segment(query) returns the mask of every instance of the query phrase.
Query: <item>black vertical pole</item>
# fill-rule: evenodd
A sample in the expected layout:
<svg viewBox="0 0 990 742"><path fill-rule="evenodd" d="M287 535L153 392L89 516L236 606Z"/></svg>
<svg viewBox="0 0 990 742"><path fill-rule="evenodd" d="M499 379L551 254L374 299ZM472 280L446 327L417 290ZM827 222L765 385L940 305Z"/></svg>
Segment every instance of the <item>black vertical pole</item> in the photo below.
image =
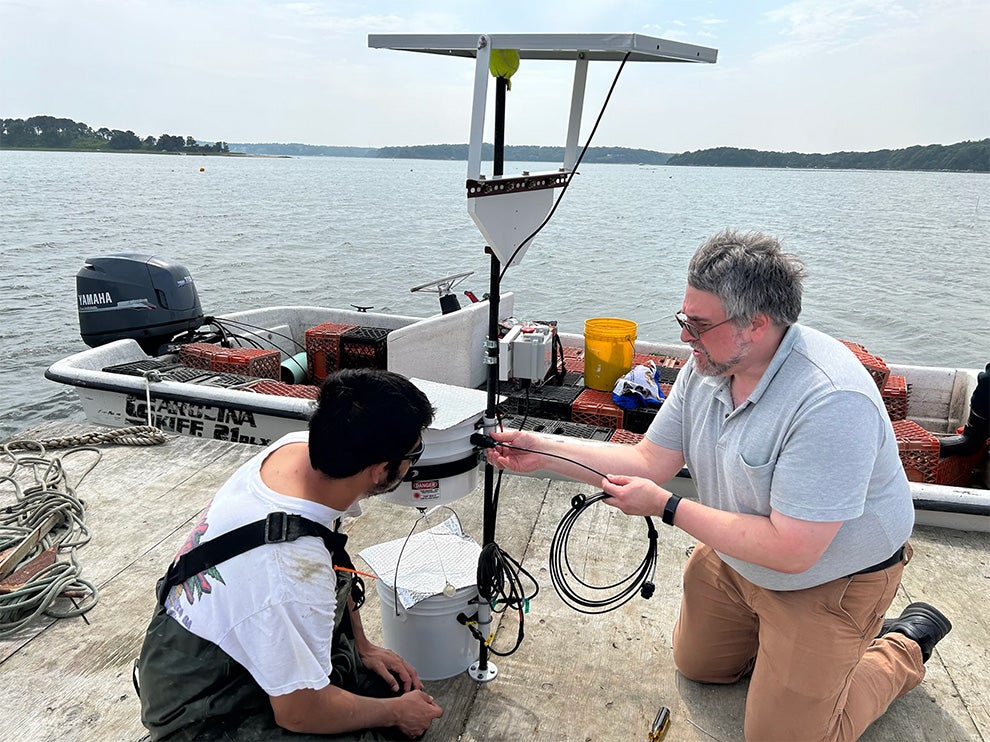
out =
<svg viewBox="0 0 990 742"><path fill-rule="evenodd" d="M496 412L498 381L499 300L500 296L500 263L494 251L488 247L491 257L489 300L488 361L486 419L494 420ZM493 176L501 176L504 172L504 147L505 109L507 81L501 78L496 78L493 167ZM494 499L495 467L486 462L484 474L483 545L487 545L495 542L495 537L497 514ZM488 670L488 646L481 641L479 653L479 670L483 673Z"/></svg>

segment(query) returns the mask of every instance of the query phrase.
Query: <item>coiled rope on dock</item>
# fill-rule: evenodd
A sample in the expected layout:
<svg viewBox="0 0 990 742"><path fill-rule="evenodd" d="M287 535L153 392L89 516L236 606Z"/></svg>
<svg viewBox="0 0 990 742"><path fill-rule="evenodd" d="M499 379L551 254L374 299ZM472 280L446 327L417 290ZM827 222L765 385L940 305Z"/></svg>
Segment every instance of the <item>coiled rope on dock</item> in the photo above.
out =
<svg viewBox="0 0 990 742"><path fill-rule="evenodd" d="M11 636L42 615L57 618L81 616L96 605L98 592L94 585L81 577L82 568L76 558L76 549L90 541L90 533L85 521L85 505L76 494L76 488L103 456L98 449L90 447L75 448L60 456L46 454L40 442L32 441L37 450L15 455L9 443L4 446L2 462L11 464L9 470L0 475L0 523L0 638ZM70 458L86 454L93 456L73 485L70 481L64 463ZM9 492L13 494L13 502L5 495Z"/></svg>
<svg viewBox="0 0 990 742"><path fill-rule="evenodd" d="M82 616L97 604L99 596L96 586L82 577L82 569L75 552L91 539L85 516L85 504L76 494L77 488L103 457L96 443L145 446L165 443L166 435L156 427L144 425L110 430L40 439L23 439L6 442L0 450L0 639L12 636L40 617L63 618ZM81 456L89 458L73 484L68 474L66 463ZM62 447L71 449L59 455L48 452Z"/></svg>

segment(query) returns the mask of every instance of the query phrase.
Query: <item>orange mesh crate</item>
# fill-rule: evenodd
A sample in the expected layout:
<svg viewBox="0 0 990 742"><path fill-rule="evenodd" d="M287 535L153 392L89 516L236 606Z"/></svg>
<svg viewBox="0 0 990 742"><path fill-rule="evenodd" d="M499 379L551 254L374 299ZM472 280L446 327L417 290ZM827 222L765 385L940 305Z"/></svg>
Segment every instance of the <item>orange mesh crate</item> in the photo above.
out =
<svg viewBox="0 0 990 742"><path fill-rule="evenodd" d="M271 381L265 380L250 384L245 387L257 393L277 396L290 397L311 399L315 400L319 398L320 388L316 386L297 384L289 384L279 381Z"/></svg>
<svg viewBox="0 0 990 742"><path fill-rule="evenodd" d="M940 446L938 437L915 422L910 420L892 421L902 464L910 481L930 483L936 483L939 464L939 452Z"/></svg>
<svg viewBox="0 0 990 742"><path fill-rule="evenodd" d="M985 443L979 450L968 456L952 456L940 459L936 470L935 479L937 484L949 486L973 486L973 471L979 466L982 459L986 454L987 448Z"/></svg>
<svg viewBox="0 0 990 742"><path fill-rule="evenodd" d="M565 365L568 372L575 372L583 374L584 370L584 352L583 348L571 346L563 346L563 353Z"/></svg>
<svg viewBox="0 0 990 742"><path fill-rule="evenodd" d="M866 353L868 352L864 345L850 341L844 340L839 340L839 342L846 346L849 349L855 352Z"/></svg>
<svg viewBox="0 0 990 742"><path fill-rule="evenodd" d="M193 343L182 346L179 351L179 359L185 365L192 368L209 370L224 373L232 373L261 378L279 379L281 355L279 351L250 348L228 348L206 343Z"/></svg>
<svg viewBox="0 0 990 742"><path fill-rule="evenodd" d="M870 374L880 390L883 390L889 376L889 370L883 359L868 353L855 350L851 350L857 359L861 362Z"/></svg>
<svg viewBox="0 0 990 742"><path fill-rule="evenodd" d="M634 433L621 428L615 430L609 439L609 442L625 444L634 444L639 442L645 436L640 433Z"/></svg>
<svg viewBox="0 0 990 742"><path fill-rule="evenodd" d="M340 368L340 357L341 337L343 333L356 327L352 325L327 322L307 329L305 335L305 341L309 374L312 379L322 381L326 376Z"/></svg>
<svg viewBox="0 0 990 742"><path fill-rule="evenodd" d="M892 421L904 420L907 416L908 396L908 389L905 376L890 374L881 392L884 404Z"/></svg>
<svg viewBox="0 0 990 742"><path fill-rule="evenodd" d="M621 428L624 410L613 403L611 392L607 392L587 389L578 395L571 407L571 421L579 423L608 428Z"/></svg>
<svg viewBox="0 0 990 742"><path fill-rule="evenodd" d="M647 365L650 360L658 367L662 367L664 360L668 357L654 354L634 353L632 360L632 366L634 367L638 365Z"/></svg>

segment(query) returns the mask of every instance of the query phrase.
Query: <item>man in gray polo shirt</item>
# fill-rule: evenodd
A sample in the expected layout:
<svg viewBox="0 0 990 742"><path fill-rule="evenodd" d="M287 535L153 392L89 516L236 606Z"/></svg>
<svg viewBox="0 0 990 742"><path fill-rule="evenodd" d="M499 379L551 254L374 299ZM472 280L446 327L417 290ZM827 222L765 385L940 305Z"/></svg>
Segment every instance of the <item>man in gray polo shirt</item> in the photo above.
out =
<svg viewBox="0 0 990 742"><path fill-rule="evenodd" d="M907 542L914 521L912 501L891 425L875 382L857 360L840 342L798 323L804 270L797 258L783 252L777 240L765 234L725 231L709 239L692 257L682 309L675 315L692 354L643 440L635 446L609 447L510 430L493 436L500 444L489 456L495 465L519 471L550 469L599 486L612 497L604 501L628 514L659 516L699 539L685 570L681 611L674 629L674 659L681 674L701 682L732 683L751 673L745 722L747 740L854 740L898 697L921 683L933 647L952 628L949 620L930 604L912 603L896 620L882 621L912 552ZM684 501L661 487L686 464L697 486L700 501ZM597 470L617 473L597 481L581 468L557 459L513 449L512 445L577 460Z"/></svg>

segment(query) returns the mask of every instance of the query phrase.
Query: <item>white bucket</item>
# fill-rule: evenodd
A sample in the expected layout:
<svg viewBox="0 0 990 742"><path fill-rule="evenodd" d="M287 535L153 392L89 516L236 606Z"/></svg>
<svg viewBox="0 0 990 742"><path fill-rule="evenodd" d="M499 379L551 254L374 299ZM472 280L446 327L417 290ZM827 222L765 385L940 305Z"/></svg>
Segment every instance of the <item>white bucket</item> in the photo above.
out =
<svg viewBox="0 0 990 742"><path fill-rule="evenodd" d="M477 587L473 586L458 589L453 597L437 594L425 599L408 609L399 604L397 617L393 589L376 579L376 587L381 603L383 640L386 647L394 651L414 667L422 680L439 680L449 678L465 671L478 658L479 644L467 627L459 623L455 617L460 613L472 616L476 611Z"/></svg>

